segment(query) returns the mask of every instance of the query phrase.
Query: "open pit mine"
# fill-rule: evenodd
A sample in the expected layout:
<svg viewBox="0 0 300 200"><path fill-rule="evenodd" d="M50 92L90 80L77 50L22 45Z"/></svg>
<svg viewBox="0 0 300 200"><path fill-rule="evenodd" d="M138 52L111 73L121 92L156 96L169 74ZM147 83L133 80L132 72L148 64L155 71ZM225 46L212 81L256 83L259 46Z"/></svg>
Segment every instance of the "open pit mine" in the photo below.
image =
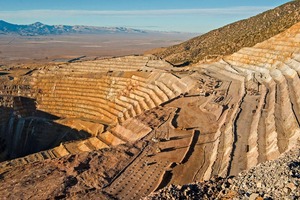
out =
<svg viewBox="0 0 300 200"><path fill-rule="evenodd" d="M234 176L263 162L276 159L283 153L296 146L300 136L300 22L283 32L252 47L245 47L234 53L211 62L198 63L184 67L175 67L168 62L153 55L129 56L59 64L26 70L3 68L0 75L0 183L14 184L7 179L19 177L21 172L28 177L19 181L31 180L34 187L26 191L20 186L14 186L15 192L9 192L9 186L2 186L0 191L2 198L22 197L35 199L52 198L58 199L69 198L139 199L172 184L181 185L199 181L209 180L214 177L223 177ZM97 165L96 159L103 160ZM33 178L42 175L43 179Z"/></svg>

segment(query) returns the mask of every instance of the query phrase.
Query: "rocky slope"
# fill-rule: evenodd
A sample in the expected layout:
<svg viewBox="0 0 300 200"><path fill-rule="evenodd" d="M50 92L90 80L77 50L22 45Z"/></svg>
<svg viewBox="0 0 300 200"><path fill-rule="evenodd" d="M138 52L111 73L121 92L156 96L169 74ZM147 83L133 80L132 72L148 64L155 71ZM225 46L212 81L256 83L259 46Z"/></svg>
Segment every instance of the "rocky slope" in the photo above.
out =
<svg viewBox="0 0 300 200"><path fill-rule="evenodd" d="M296 0L285 4L276 8L245 20L239 21L209 32L203 35L194 38L183 43L160 50L155 54L160 57L165 59L174 64L190 63L194 63L207 58L209 59L231 54L239 50L243 47L250 47L271 37L283 31L300 21L300 1Z"/></svg>
<svg viewBox="0 0 300 200"><path fill-rule="evenodd" d="M300 148L295 148L284 154L277 160L262 163L248 171L243 171L237 177L221 178L216 178L208 181L195 183L181 186L170 185L170 186L150 195L146 199L150 200L159 199L254 199L300 199Z"/></svg>

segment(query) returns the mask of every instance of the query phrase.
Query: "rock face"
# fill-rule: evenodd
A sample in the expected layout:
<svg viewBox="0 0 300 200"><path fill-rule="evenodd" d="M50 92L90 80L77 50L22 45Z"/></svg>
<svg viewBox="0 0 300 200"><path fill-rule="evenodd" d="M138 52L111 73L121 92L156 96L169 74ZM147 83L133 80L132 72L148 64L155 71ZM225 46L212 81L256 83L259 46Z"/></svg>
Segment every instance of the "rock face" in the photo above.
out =
<svg viewBox="0 0 300 200"><path fill-rule="evenodd" d="M197 37L196 37L181 44L169 47L154 54L165 59L174 64L181 64L185 62L194 63L205 60L209 61L220 58L224 55L229 55L239 50L244 47L251 47L258 43L270 38L276 35L290 27L294 24L300 21L300 1L296 0L269 11L263 13L251 18L230 24Z"/></svg>
<svg viewBox="0 0 300 200"><path fill-rule="evenodd" d="M65 198L100 199L139 199L167 186L175 198L220 198L226 194L228 198L239 197L248 197L252 199L271 196L275 198L285 196L297 198L299 189L299 150L278 161L259 164L276 159L282 154L298 146L300 134L300 79L300 23L296 23L290 29L250 48L244 48L233 54L208 64L199 64L182 68L175 68L167 62L154 56L130 56L49 66L25 72L10 70L0 76L0 140L1 144L0 185L0 198L37 198ZM281 182L271 179L271 172L276 172ZM200 181L206 181L198 185L176 186ZM173 196L166 192L164 198L172 198ZM246 175L243 170L253 170ZM26 179L22 178L20 174L25 174ZM258 165L257 170L250 169ZM274 189L267 190L274 184ZM237 175L236 179L229 178Z"/></svg>

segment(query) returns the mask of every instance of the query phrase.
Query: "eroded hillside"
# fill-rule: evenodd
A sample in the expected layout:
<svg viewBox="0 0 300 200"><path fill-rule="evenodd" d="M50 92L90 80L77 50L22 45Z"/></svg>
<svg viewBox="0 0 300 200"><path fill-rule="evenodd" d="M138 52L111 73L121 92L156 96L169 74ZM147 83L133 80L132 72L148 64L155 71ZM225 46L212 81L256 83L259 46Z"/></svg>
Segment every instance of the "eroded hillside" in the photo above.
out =
<svg viewBox="0 0 300 200"><path fill-rule="evenodd" d="M163 49L159 49L154 54L169 61L174 64L192 63L196 63L201 60L206 60L217 59L222 56L231 54L239 50L244 47L251 47L258 43L270 38L280 33L300 21L300 1L296 0L285 4L281 6L245 20L239 21L209 32L180 44Z"/></svg>

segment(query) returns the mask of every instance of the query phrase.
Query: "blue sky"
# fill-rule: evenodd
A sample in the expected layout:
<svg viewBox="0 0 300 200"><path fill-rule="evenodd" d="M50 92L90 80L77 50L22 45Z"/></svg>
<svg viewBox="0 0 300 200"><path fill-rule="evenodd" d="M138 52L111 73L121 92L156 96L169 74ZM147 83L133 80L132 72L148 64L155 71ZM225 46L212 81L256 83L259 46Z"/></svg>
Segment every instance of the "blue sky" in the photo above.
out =
<svg viewBox="0 0 300 200"><path fill-rule="evenodd" d="M50 0L0 0L0 18L12 23L23 24L33 23L39 21L48 24L84 25L99 26L121 26L144 29L167 31L171 31L194 32L203 33L238 20L247 18L267 10L288 2L284 0L189 0Z"/></svg>

